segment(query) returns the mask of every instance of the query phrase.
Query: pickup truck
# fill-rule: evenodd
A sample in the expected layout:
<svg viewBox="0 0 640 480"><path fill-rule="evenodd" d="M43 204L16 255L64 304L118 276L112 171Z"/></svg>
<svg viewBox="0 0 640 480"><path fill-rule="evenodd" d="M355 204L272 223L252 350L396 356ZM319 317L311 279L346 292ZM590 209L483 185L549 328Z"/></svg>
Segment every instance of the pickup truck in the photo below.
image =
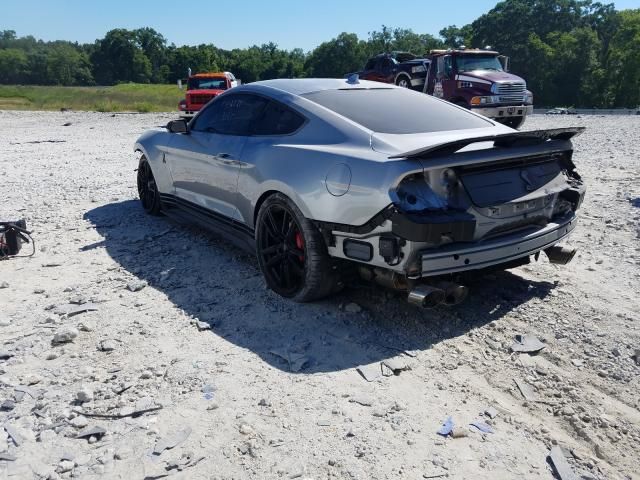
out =
<svg viewBox="0 0 640 480"><path fill-rule="evenodd" d="M428 64L428 60L416 56L407 52L393 52L389 53L383 53L369 58L362 71L356 72L358 77L362 79L394 84L403 87L415 89L422 89L424 85Z"/></svg>

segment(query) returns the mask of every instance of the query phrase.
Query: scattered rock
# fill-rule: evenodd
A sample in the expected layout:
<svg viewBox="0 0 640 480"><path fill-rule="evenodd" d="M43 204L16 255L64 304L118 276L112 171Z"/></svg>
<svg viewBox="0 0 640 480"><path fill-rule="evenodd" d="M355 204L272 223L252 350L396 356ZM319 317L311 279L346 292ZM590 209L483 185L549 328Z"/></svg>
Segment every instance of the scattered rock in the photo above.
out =
<svg viewBox="0 0 640 480"><path fill-rule="evenodd" d="M57 474L58 473L63 473L70 472L75 466L74 462L72 461L66 460L62 460L58 465L56 469Z"/></svg>
<svg viewBox="0 0 640 480"><path fill-rule="evenodd" d="M185 427L185 428L168 437L162 438L158 440L154 448L153 453L155 455L160 455L164 450L171 449L175 447L185 441L190 435L192 431L190 427Z"/></svg>
<svg viewBox="0 0 640 480"><path fill-rule="evenodd" d="M630 357L635 361L636 365L640 366L640 349L635 349L634 354Z"/></svg>
<svg viewBox="0 0 640 480"><path fill-rule="evenodd" d="M98 310L98 306L92 303L85 303L81 305L71 303L67 304L56 306L53 310L57 315L70 317L89 311L94 311Z"/></svg>
<svg viewBox="0 0 640 480"><path fill-rule="evenodd" d="M406 362L400 357L392 357L394 358L384 359L381 363L392 371L394 375L400 375L400 372L410 370L410 368Z"/></svg>
<svg viewBox="0 0 640 480"><path fill-rule="evenodd" d="M490 419L494 419L498 415L498 411L493 407L488 407L484 410L484 414L490 418Z"/></svg>
<svg viewBox="0 0 640 480"><path fill-rule="evenodd" d="M10 288L9 287L9 283L7 281L3 281L1 282L0 283L0 289Z"/></svg>
<svg viewBox="0 0 640 480"><path fill-rule="evenodd" d="M208 323L203 321L197 320L195 323L199 331L209 330L211 329L211 325Z"/></svg>
<svg viewBox="0 0 640 480"><path fill-rule="evenodd" d="M4 428L7 433L11 438L15 444L18 447L25 442L22 436L17 430L14 426L5 423Z"/></svg>
<svg viewBox="0 0 640 480"><path fill-rule="evenodd" d="M382 371L381 366L379 362L376 362L371 364L359 366L355 368L366 381L371 382L375 381L382 377Z"/></svg>
<svg viewBox="0 0 640 480"><path fill-rule="evenodd" d="M108 340L104 340L100 341L98 348L99 350L104 352L108 352L112 351L116 349L116 343L112 340L110 339L106 339Z"/></svg>
<svg viewBox="0 0 640 480"><path fill-rule="evenodd" d="M80 403L84 403L93 401L94 397L94 394L91 388L84 386L76 393L76 401Z"/></svg>
<svg viewBox="0 0 640 480"><path fill-rule="evenodd" d="M132 292L137 292L143 289L148 285L146 281L138 280L133 280L127 284L127 289L131 291Z"/></svg>
<svg viewBox="0 0 640 480"><path fill-rule="evenodd" d="M52 344L57 345L71 342L78 336L79 332L75 327L68 326L64 326L57 331L53 337Z"/></svg>
<svg viewBox="0 0 640 480"><path fill-rule="evenodd" d="M528 401L537 401L537 396L533 387L522 380L514 379L515 382L523 397Z"/></svg>
<svg viewBox="0 0 640 480"><path fill-rule="evenodd" d="M372 406L373 404L373 399L360 395L356 395L358 396L351 397L349 400L350 403L356 403L363 406Z"/></svg>
<svg viewBox="0 0 640 480"><path fill-rule="evenodd" d="M513 352L526 353L535 353L545 348L546 345L533 335L515 335L515 342L511 345L511 349Z"/></svg>
<svg viewBox="0 0 640 480"><path fill-rule="evenodd" d="M560 480L578 480L578 478L573 471L567 461L560 447L558 446L554 446L549 453L549 457L554 468Z"/></svg>
<svg viewBox="0 0 640 480"><path fill-rule="evenodd" d="M87 427L88 423L88 419L86 417L82 416L77 416L70 421L71 425L75 427L76 428L83 428Z"/></svg>
<svg viewBox="0 0 640 480"><path fill-rule="evenodd" d="M254 431L252 427L246 424L241 424L239 428L239 432L244 435L250 435L254 434Z"/></svg>
<svg viewBox="0 0 640 480"><path fill-rule="evenodd" d="M13 353L3 350L4 351L0 351L0 360L6 360L14 356Z"/></svg>
<svg viewBox="0 0 640 480"><path fill-rule="evenodd" d="M297 372L301 370L308 364L310 360L304 353L294 352L288 349L275 349L270 351L270 353L284 360L288 363L290 371L293 372Z"/></svg>
<svg viewBox="0 0 640 480"><path fill-rule="evenodd" d="M23 382L27 384L28 385L34 385L39 383L42 381L42 377L36 374L28 374L23 377Z"/></svg>
<svg viewBox="0 0 640 480"><path fill-rule="evenodd" d="M83 438L92 437L99 438L106 434L106 429L102 427L96 426L92 426L94 427L89 427L79 432L76 436L76 438Z"/></svg>

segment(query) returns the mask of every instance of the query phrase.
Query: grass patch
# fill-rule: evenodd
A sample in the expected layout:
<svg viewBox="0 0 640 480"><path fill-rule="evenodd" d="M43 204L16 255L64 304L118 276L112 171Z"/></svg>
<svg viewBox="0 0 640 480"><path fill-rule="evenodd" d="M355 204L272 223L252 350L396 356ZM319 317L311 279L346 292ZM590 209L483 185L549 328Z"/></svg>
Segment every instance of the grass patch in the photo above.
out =
<svg viewBox="0 0 640 480"><path fill-rule="evenodd" d="M57 110L64 108L75 110L97 111L104 112L127 111L148 112L173 111L177 110L177 104L184 97L184 93L174 85L121 84L116 86L106 87L71 87L49 86L18 86L0 85L0 109L15 110Z"/></svg>

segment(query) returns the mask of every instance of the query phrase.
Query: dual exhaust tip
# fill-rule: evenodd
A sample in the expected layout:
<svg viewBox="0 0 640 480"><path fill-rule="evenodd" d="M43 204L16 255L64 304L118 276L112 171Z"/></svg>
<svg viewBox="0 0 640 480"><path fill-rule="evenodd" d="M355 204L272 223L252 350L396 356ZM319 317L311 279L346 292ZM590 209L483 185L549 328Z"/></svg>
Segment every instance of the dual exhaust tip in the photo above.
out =
<svg viewBox="0 0 640 480"><path fill-rule="evenodd" d="M466 299L469 292L468 287L451 282L442 281L433 285L425 284L419 284L409 291L408 298L408 302L422 308L432 308L440 304L451 306L459 304ZM551 264L566 265L573 259L578 249L571 247L555 245L544 250Z"/></svg>
<svg viewBox="0 0 640 480"><path fill-rule="evenodd" d="M577 248L556 245L546 249L544 251L548 258L551 264L567 265L574 257L577 251Z"/></svg>
<svg viewBox="0 0 640 480"><path fill-rule="evenodd" d="M450 306L456 305L464 301L468 294L468 287L450 282L441 282L436 285L419 284L410 291L408 297L408 302L422 308L432 308L440 304L444 304Z"/></svg>

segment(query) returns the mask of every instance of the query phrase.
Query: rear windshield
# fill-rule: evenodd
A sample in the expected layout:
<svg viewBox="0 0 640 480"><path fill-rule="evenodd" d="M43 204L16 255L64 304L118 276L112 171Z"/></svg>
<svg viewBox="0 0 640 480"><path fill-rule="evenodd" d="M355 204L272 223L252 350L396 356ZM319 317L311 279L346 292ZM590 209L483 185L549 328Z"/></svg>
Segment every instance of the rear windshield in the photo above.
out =
<svg viewBox="0 0 640 480"><path fill-rule="evenodd" d="M408 134L479 128L491 126L490 122L461 109L433 98L428 95L402 88L327 90L309 93L302 96L331 110L375 132L393 134Z"/></svg>

